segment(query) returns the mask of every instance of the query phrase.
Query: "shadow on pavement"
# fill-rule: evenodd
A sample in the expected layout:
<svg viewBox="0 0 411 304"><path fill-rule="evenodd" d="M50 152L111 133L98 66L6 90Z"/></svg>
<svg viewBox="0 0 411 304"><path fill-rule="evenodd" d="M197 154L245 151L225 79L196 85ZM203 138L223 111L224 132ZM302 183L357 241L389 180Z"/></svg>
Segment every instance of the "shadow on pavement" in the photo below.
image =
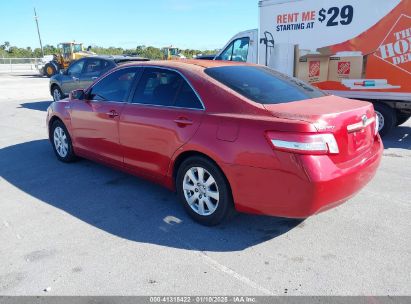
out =
<svg viewBox="0 0 411 304"><path fill-rule="evenodd" d="M411 127L407 126L400 126L395 128L388 134L383 138L383 141L385 149L392 148L397 148L411 150Z"/></svg>
<svg viewBox="0 0 411 304"><path fill-rule="evenodd" d="M54 101L38 101L34 102L30 102L22 103L19 108L23 108L33 110L41 111L46 112L49 105Z"/></svg>
<svg viewBox="0 0 411 304"><path fill-rule="evenodd" d="M9 75L22 78L46 78L48 77L39 74L38 72L33 74L31 73L22 74L20 73L14 72L16 73L12 73Z"/></svg>
<svg viewBox="0 0 411 304"><path fill-rule="evenodd" d="M81 160L72 164L63 164L56 159L47 140L37 140L0 149L0 174L7 181L33 197L62 210L83 221L116 236L133 241L190 250L216 251L220 252L241 250L277 237L302 224L301 220L245 215L239 215L229 222L217 227L203 227L190 219L178 201L175 194L157 185L86 160ZM15 203L29 204L29 202L19 202Z"/></svg>

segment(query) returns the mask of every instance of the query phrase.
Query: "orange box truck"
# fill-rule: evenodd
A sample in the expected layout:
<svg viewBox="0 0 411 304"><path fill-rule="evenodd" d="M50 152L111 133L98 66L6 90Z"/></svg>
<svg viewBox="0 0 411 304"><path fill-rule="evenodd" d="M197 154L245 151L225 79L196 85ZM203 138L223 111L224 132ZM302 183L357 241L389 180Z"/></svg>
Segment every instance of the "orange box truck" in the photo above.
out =
<svg viewBox="0 0 411 304"><path fill-rule="evenodd" d="M215 60L224 60L241 61L262 64L310 83L332 94L350 98L366 100L373 103L379 118L380 132L383 136L394 127L407 121L411 115L411 0L263 0L258 2L259 8L259 28L242 32L234 36L216 56Z"/></svg>

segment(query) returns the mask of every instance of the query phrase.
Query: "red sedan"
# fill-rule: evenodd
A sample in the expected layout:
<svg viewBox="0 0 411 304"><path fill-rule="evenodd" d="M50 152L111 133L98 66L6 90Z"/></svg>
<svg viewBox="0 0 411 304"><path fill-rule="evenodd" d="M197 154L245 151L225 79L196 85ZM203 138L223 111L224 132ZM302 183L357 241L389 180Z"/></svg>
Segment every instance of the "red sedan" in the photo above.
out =
<svg viewBox="0 0 411 304"><path fill-rule="evenodd" d="M217 225L235 209L242 212L297 218L305 218L345 202L367 184L375 174L380 162L383 148L372 103L329 96L305 83L262 66L210 61L165 61L137 63L119 67L106 74L85 91L79 90L71 93L69 99L54 102L48 110L47 120L50 139L57 158L64 162L71 162L78 156L98 161L159 183L176 191L187 212L197 221L206 225Z"/></svg>

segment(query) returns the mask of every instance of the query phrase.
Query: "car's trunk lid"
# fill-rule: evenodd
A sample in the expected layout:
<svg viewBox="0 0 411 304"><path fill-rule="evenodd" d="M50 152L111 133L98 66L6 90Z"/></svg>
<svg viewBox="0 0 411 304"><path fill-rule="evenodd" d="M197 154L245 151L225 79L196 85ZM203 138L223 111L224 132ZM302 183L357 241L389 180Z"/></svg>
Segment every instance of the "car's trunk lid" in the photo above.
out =
<svg viewBox="0 0 411 304"><path fill-rule="evenodd" d="M372 104L364 101L352 100L335 96L324 96L324 97L280 104L265 104L264 106L273 116L285 119L305 121L313 124L320 133L333 133L339 146L340 153L334 157L337 162L349 160L356 156L361 154L372 146L375 136L375 114Z"/></svg>

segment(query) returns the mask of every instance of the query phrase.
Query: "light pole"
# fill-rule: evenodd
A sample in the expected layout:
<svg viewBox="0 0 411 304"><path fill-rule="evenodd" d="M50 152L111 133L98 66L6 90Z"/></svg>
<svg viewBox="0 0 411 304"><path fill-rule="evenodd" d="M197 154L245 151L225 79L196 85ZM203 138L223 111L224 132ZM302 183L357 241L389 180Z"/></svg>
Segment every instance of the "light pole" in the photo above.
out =
<svg viewBox="0 0 411 304"><path fill-rule="evenodd" d="M44 51L43 49L41 37L39 27L38 20L38 18L35 7L34 10L34 17L36 22L38 35L41 49L42 57L44 57Z"/></svg>

